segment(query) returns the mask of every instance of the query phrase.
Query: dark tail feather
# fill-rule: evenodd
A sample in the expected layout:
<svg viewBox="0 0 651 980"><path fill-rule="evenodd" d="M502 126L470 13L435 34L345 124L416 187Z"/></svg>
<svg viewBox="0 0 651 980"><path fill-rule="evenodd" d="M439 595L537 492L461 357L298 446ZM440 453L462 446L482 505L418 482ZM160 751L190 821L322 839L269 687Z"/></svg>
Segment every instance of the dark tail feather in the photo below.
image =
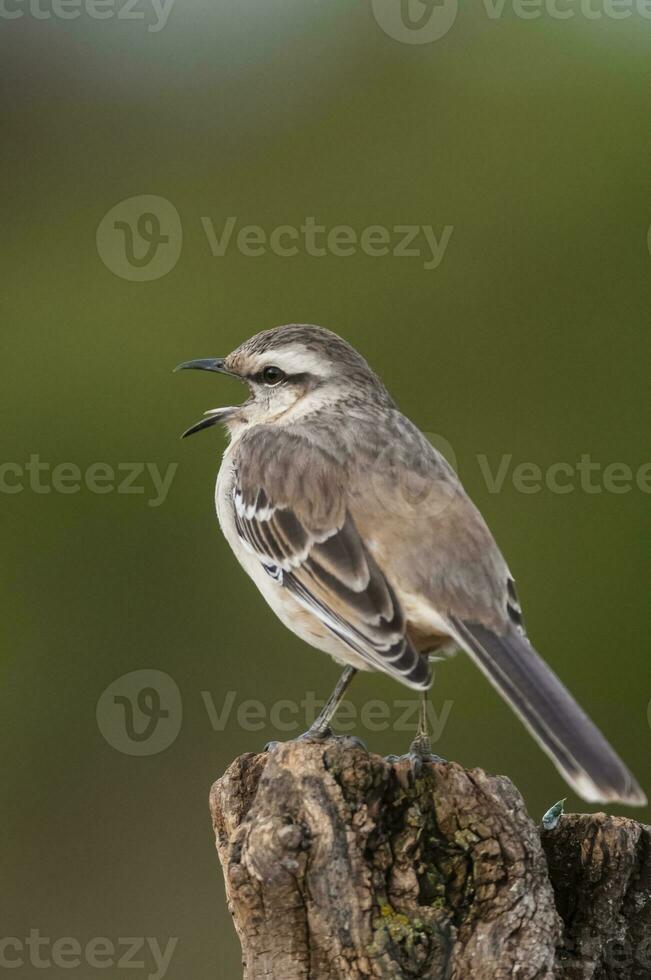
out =
<svg viewBox="0 0 651 980"><path fill-rule="evenodd" d="M479 624L461 621L453 617L452 622L459 642L518 715L567 781L581 797L590 802L607 802L612 801L641 806L647 802L645 795L633 776L594 724L576 703L562 683L536 652L523 634L512 626L501 636Z"/></svg>

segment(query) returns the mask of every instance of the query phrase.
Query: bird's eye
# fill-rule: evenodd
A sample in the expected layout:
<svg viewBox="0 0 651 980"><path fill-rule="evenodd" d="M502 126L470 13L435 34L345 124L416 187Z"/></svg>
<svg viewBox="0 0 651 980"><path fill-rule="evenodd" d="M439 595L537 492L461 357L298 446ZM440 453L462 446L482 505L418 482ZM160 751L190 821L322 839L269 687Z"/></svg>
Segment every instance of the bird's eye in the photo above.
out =
<svg viewBox="0 0 651 980"><path fill-rule="evenodd" d="M262 372L262 379L266 385L271 386L277 385L285 379L285 374L279 367L271 365L264 368Z"/></svg>

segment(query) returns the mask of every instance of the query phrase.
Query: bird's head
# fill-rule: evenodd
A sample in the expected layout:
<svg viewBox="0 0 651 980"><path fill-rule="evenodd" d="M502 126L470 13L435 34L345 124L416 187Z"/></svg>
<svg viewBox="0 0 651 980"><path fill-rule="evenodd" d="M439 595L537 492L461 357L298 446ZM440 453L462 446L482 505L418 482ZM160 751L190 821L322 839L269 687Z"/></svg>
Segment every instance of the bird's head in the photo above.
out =
<svg viewBox="0 0 651 980"><path fill-rule="evenodd" d="M383 384L356 350L333 332L314 325L290 324L262 332L249 339L226 357L201 359L181 363L176 370L199 369L228 375L245 382L250 390L250 397L241 405L210 410L201 421L187 430L184 437L220 422L225 423L234 436L252 425L288 422L351 398L372 400L390 405L390 399Z"/></svg>

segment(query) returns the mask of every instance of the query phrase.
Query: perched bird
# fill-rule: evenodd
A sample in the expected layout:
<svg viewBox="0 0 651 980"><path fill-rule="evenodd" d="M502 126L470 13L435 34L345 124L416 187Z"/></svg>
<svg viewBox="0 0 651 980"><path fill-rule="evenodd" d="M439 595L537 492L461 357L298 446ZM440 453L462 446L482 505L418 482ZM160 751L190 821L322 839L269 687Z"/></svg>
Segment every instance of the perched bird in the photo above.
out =
<svg viewBox="0 0 651 980"><path fill-rule="evenodd" d="M216 507L221 528L237 558L282 622L299 637L347 666L333 694L307 735L318 739L330 733L330 720L356 670L381 670L413 689L427 692L431 682L430 661L463 648L515 711L567 781L585 800L644 805L645 794L612 748L528 641L512 576L482 516L466 494L455 472L412 422L401 414L382 382L359 353L338 335L314 325L291 324L258 333L226 357L183 362L178 369L200 369L234 376L247 384L251 395L242 405L213 409L184 436L223 422L231 435L216 483ZM413 751L428 753L424 710Z"/></svg>

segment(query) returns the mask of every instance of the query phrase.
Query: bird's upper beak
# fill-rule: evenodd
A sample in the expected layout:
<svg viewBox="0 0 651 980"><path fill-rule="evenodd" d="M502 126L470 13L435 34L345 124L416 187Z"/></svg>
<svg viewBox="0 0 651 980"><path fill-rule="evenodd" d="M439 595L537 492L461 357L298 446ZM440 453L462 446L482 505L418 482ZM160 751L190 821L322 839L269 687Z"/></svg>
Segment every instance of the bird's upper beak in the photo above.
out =
<svg viewBox="0 0 651 980"><path fill-rule="evenodd" d="M225 358L202 358L183 362L174 369L174 372L186 369L203 370L227 374L231 374L225 366Z"/></svg>
<svg viewBox="0 0 651 980"><path fill-rule="evenodd" d="M207 411L204 418L189 428L182 434L183 438L221 422L227 421L238 409L237 405ZM237 377L235 373L225 368L225 358L205 358L187 361L180 364L174 369L175 372L188 369L209 371Z"/></svg>

